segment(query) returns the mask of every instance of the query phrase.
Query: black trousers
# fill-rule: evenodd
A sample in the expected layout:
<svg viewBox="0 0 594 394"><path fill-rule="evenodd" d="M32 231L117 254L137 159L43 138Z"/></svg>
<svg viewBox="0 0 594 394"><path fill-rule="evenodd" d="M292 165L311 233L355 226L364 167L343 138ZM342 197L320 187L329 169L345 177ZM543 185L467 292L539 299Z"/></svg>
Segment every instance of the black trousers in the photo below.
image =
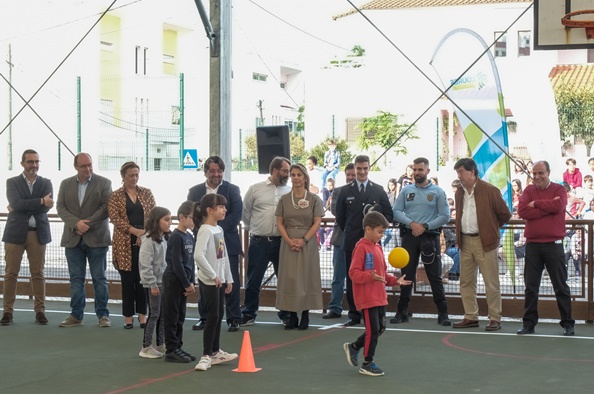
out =
<svg viewBox="0 0 594 394"><path fill-rule="evenodd" d="M240 290L239 259L239 255L230 255L229 258L231 271L234 283L233 284L232 290L229 294L225 294L226 316L227 325L229 325L233 322L240 323L242 319L240 304ZM205 302L203 301L205 297L202 290L203 289L200 285L199 290L199 296L198 307L200 320L206 321L208 314L208 310Z"/></svg>
<svg viewBox="0 0 594 394"><path fill-rule="evenodd" d="M144 289L140 282L139 265L139 247L134 245L132 248L132 264L131 271L125 271L119 270L121 278L122 306L122 315L126 317L134 316L135 313L147 315L147 301Z"/></svg>
<svg viewBox="0 0 594 394"><path fill-rule="evenodd" d="M441 267L440 244L439 235L422 235L416 238L409 229L402 234L402 247L408 251L410 258L408 265L401 269L402 275L406 274L406 279L415 283L417 269L421 252L421 241L422 237L432 237L435 247L436 252L434 260L431 264L425 264L424 266L431 288L434 302L437 306L438 312L443 312L447 313L447 303L441 276ZM407 313L412 293L412 285L408 286L401 286L400 297L398 303L398 312L403 314Z"/></svg>
<svg viewBox="0 0 594 394"><path fill-rule="evenodd" d="M350 251L345 251L346 271L346 294L347 302L349 307L348 318L354 320L359 320L360 322L361 317L361 313L357 309L354 300L352 285L352 281L350 277L349 272L352 260L352 250Z"/></svg>
<svg viewBox="0 0 594 394"><path fill-rule="evenodd" d="M362 310L365 323L365 332L357 338L357 340L351 345L357 350L364 348L364 353L365 361L369 362L373 361L379 337L385 330L386 326L386 315L384 306L380 306Z"/></svg>
<svg viewBox="0 0 594 394"><path fill-rule="evenodd" d="M187 298L184 294L185 290L178 278L174 275L164 275L163 278L162 314L163 318L165 342L167 352L171 352L183 346L183 325L185 321L186 313L186 306Z"/></svg>
<svg viewBox="0 0 594 394"><path fill-rule="evenodd" d="M203 334L203 355L211 355L220 350L220 341L221 323L224 311L225 299L225 285L218 287L211 285L207 285L200 281L199 282L199 286L201 290L201 295L204 295L204 303L208 312L206 319L206 323Z"/></svg>
<svg viewBox="0 0 594 394"><path fill-rule="evenodd" d="M560 325L563 327L569 327L574 326L575 322L572 318L571 296L569 287L567 284L567 270L565 257L562 243L537 243L531 242L526 244L525 267L524 273L525 289L524 315L523 320L524 325L528 327L534 327L538 322L538 310L537 312L540 285L544 268L547 269L554 291L560 313Z"/></svg>

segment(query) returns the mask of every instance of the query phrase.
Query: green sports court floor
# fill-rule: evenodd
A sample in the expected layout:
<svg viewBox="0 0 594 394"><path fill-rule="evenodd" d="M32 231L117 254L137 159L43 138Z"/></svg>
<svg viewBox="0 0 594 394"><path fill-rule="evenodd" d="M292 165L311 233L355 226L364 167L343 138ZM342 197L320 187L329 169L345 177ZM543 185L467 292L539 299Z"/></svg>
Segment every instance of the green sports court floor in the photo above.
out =
<svg viewBox="0 0 594 394"><path fill-rule="evenodd" d="M521 325L519 321L504 321L502 330L492 333L484 332L485 321L481 321L481 327L461 331L437 325L434 317L413 317L411 322L399 325L388 324L388 329L380 338L375 361L387 373L381 377L364 376L347 364L342 347L344 342L352 341L363 332L361 327L344 328L339 325L341 320L323 320L320 314L312 314L312 325L308 331L285 331L278 321L274 312L260 312L256 325L248 327L256 366L263 369L255 373L234 373L238 360L214 366L205 372L194 371L194 364L165 363L162 359L152 360L138 357L143 332L136 321L134 330L123 330L119 304L110 305L112 328L99 328L94 314L87 314L81 327L59 328L57 324L68 315L68 302L49 302L47 306L48 326L35 325L31 300L19 299L15 307L14 324L0 328L0 394L17 393L203 393L209 391L227 393L497 393L544 393L591 392L594 382L594 325L582 323L576 325L576 337L563 337L557 323L542 323L537 326L535 335L519 336L514 333ZM184 333L184 349L198 356L202 348L202 332L190 330L197 316L196 308L189 308ZM240 353L244 329L236 333L222 332L221 342L223 350ZM93 304L87 304L86 312L93 312Z"/></svg>

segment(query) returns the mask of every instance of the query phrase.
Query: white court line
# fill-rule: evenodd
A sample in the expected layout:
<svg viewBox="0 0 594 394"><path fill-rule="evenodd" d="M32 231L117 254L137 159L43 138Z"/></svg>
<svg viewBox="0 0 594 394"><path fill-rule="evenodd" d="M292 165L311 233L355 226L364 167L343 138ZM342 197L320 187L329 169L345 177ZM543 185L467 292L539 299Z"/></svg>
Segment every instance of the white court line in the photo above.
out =
<svg viewBox="0 0 594 394"><path fill-rule="evenodd" d="M419 329L413 329L395 328L387 327L385 331L420 333L446 334L467 335L509 336L520 338L535 337L539 338L576 339L594 340L594 337L576 336L563 336L562 334L556 335L534 333L536 334L519 335L515 333L495 332L484 332L451 330ZM364 330L364 325L357 326L345 327L343 323L336 323L338 324L326 325L320 325L310 324L310 328L316 328L319 330L326 330L339 328L346 329ZM281 325L281 321L266 321L258 320L255 324L262 325ZM46 313L53 313L62 314L69 313L68 311L60 310L46 310ZM33 309L22 309L16 308L13 310L20 312L33 312ZM94 312L84 312L85 315L96 316ZM201 319L197 318L186 318L186 320L193 321L197 321ZM120 314L110 313L110 316L124 316ZM252 326L245 326L241 329L245 329Z"/></svg>

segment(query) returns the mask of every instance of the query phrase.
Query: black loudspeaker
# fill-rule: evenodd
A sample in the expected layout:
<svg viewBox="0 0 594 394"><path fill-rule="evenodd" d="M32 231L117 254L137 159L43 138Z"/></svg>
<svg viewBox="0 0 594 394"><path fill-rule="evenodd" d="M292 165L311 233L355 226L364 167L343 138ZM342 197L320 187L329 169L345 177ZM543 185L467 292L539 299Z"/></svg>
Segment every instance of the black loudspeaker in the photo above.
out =
<svg viewBox="0 0 594 394"><path fill-rule="evenodd" d="M278 156L284 157L290 160L290 145L289 128L285 125L281 125L277 126L265 126L257 127L256 131L257 145L258 167L259 174L269 174L269 167L272 160Z"/></svg>

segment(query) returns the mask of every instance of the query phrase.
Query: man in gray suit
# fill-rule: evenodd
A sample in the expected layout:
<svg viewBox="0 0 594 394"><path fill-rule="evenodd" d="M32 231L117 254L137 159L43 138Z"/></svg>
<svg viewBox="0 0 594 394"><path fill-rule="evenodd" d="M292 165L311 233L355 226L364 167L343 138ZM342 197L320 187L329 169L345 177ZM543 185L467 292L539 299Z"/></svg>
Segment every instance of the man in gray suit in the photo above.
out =
<svg viewBox="0 0 594 394"><path fill-rule="evenodd" d="M44 270L46 245L51 241L50 227L47 213L54 203L52 198L53 188L50 180L37 175L40 161L36 151L30 149L23 152L21 164L24 170L22 174L12 178L7 179L6 188L9 212L5 229L2 239L5 244L5 256L6 266L3 287L3 314L0 325L5 326L10 325L13 320L13 308L16 296L17 280L21 265L22 257L26 250L30 269L32 290L35 298L34 308L37 324L46 325L48 321L45 315L45 283Z"/></svg>
<svg viewBox="0 0 594 394"><path fill-rule="evenodd" d="M61 242L61 246L65 247L65 254L67 259L70 278L71 307L72 311L69 317L60 323L60 327L72 327L82 325L84 316L86 263L88 261L93 283L95 298L95 311L101 327L110 327L109 312L107 308L108 296L108 288L106 276L106 256L111 240L108 223L108 201L112 192L111 181L93 173L92 160L88 153L78 153L74 159L74 166L78 175L63 180L60 186L57 202L57 211L64 224L64 230Z"/></svg>

